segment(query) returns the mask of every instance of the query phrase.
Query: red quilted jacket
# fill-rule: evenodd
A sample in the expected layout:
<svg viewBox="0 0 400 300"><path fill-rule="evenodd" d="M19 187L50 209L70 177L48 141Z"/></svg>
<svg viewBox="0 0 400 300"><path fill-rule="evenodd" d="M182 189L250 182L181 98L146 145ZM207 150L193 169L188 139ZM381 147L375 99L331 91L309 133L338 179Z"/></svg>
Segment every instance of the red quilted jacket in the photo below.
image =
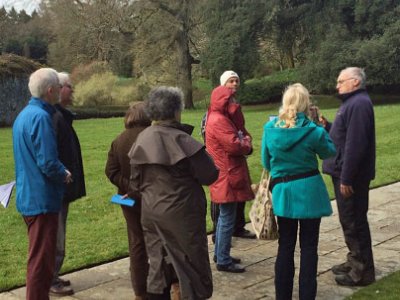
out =
<svg viewBox="0 0 400 300"><path fill-rule="evenodd" d="M206 126L206 140L207 150L214 160L215 164L220 170L218 179L210 186L211 200L216 203L241 202L254 199L254 194L251 189L251 182L245 155L249 154L252 150L251 139L246 130L243 137L240 136L238 127L233 120L229 117L228 108L233 92L224 86L219 86L212 91L211 100ZM240 119L244 120L242 114Z"/></svg>

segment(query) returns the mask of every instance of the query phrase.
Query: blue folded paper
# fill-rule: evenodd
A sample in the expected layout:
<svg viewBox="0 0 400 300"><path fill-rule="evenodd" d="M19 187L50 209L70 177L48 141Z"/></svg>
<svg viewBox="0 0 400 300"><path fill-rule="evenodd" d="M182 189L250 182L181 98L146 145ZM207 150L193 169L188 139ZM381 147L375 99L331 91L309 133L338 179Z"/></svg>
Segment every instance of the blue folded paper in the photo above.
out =
<svg viewBox="0 0 400 300"><path fill-rule="evenodd" d="M122 195L116 194L112 196L111 201L112 203L119 204L132 207L135 203L135 200L130 198L126 198L122 199Z"/></svg>

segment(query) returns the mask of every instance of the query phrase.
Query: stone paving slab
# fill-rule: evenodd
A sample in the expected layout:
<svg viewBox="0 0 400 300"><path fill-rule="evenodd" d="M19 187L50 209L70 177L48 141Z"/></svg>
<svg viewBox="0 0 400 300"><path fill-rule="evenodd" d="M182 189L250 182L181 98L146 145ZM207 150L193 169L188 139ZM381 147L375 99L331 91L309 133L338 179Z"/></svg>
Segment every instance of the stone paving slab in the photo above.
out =
<svg viewBox="0 0 400 300"><path fill-rule="evenodd" d="M214 268L216 264L212 263L212 267L214 286L213 300L223 300L227 299L238 300L248 299L252 300L275 299L274 278L274 266L277 249L277 241L264 241L233 238L232 243L232 255L242 259L242 265L247 268L244 274L235 274L219 272ZM371 231L377 279L381 278L400 269L400 182L370 191L370 201L369 220ZM123 300L133 299L134 295L130 284L129 265L129 259L125 258L120 260L68 274L62 277L71 280L75 292L73 296L61 298L65 300L101 300L116 299ZM336 203L332 202L334 212L331 217L323 218L321 225L319 247L318 284L317 299L323 299L336 300L343 299L355 292L358 288L341 287L335 284L334 277L330 270L332 265L340 263L345 259L347 252L338 218ZM0 293L0 300L18 300L25 299L25 286L5 293ZM293 299L298 299L299 248L298 244L295 253L296 274L293 290ZM209 235L209 247L210 261L212 262L214 246ZM246 226L250 229L250 223Z"/></svg>

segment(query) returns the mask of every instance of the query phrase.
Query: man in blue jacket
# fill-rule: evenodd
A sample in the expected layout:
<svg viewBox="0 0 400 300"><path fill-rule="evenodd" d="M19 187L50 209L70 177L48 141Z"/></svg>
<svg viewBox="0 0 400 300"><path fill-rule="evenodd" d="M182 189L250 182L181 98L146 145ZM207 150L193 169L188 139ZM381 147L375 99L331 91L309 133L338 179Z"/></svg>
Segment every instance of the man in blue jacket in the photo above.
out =
<svg viewBox="0 0 400 300"><path fill-rule="evenodd" d="M49 68L43 68L32 73L29 79L29 87L32 97L26 107L20 113L13 124L13 144L16 178L16 205L24 220L28 229L29 249L27 266L26 289L26 299L31 300L42 300L49 299L48 293L52 282L55 262L56 244L58 217L64 192L64 182L68 183L72 181L71 174L59 160L58 156L56 138L52 123L52 116L55 111L53 104L58 103L60 88L57 72Z"/></svg>
<svg viewBox="0 0 400 300"><path fill-rule="evenodd" d="M336 275L335 280L339 285L350 286L361 286L368 285L375 281L375 273L371 241L371 236L367 217L369 197L369 185L375 174L375 160L376 156L374 114L373 105L365 89L366 76L362 68L350 67L341 71L337 80L337 89L342 103L332 124L322 120L328 130L337 150L337 155L332 159L324 160L323 165L323 172L332 176L338 209L340 222L342 227L346 244L349 250L346 262L332 267L332 272Z"/></svg>

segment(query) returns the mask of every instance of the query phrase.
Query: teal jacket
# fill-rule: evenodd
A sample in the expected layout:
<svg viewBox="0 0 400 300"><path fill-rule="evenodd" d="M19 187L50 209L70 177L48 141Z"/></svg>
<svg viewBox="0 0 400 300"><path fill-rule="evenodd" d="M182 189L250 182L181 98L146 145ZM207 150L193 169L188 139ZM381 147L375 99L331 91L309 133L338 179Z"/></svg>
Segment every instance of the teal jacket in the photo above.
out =
<svg viewBox="0 0 400 300"><path fill-rule="evenodd" d="M321 160L334 156L336 153L335 146L324 128L318 126L307 118L304 113L297 113L296 127L292 128L282 128L276 126L277 119L271 121L265 124L263 133L261 153L263 166L268 170L273 178L304 173L318 168L317 154ZM332 210L326 187L320 174L314 176L277 184L274 188L272 196L273 200L273 212L278 216L297 219L316 218L331 215Z"/></svg>

